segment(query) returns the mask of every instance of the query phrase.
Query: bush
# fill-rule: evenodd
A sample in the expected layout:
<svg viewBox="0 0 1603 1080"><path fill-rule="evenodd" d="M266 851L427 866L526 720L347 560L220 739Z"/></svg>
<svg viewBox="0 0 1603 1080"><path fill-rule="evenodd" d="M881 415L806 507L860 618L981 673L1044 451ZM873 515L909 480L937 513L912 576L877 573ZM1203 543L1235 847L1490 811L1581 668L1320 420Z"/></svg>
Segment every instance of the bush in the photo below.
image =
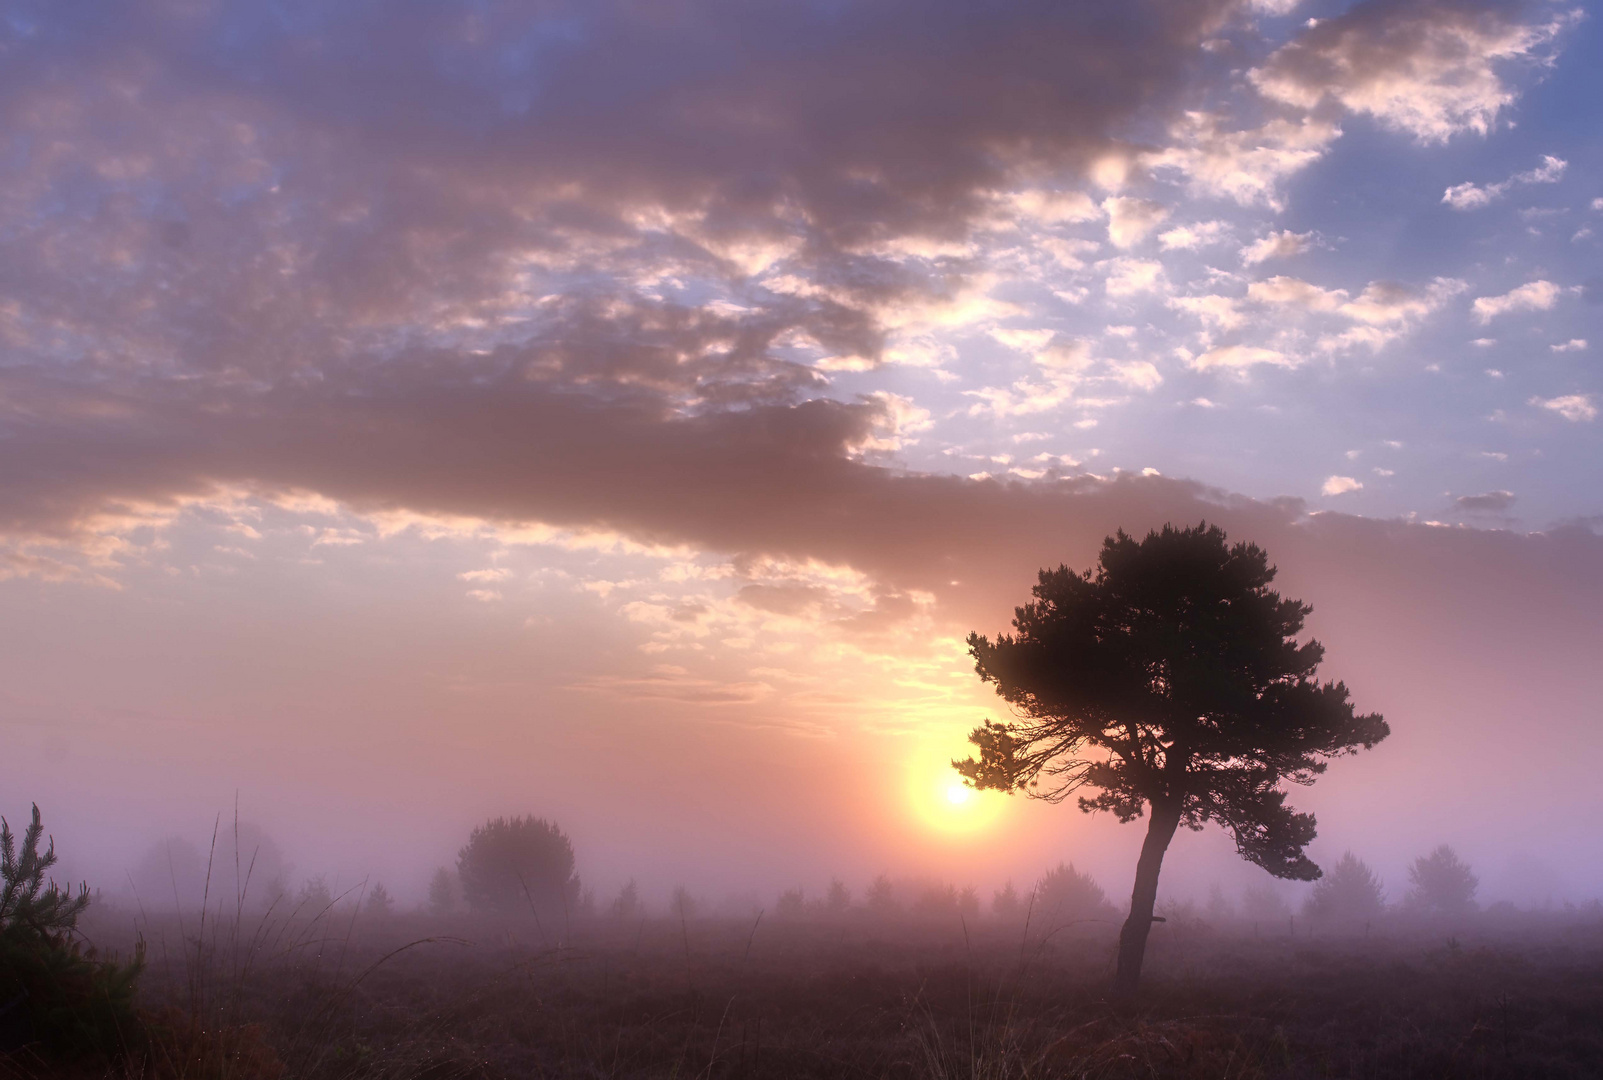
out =
<svg viewBox="0 0 1603 1080"><path fill-rule="evenodd" d="M1117 919L1117 913L1103 891L1089 874L1078 871L1072 863L1067 865L1060 864L1041 877L1035 888L1034 917L1048 925L1093 920L1111 921Z"/></svg>
<svg viewBox="0 0 1603 1080"><path fill-rule="evenodd" d="M900 904L896 897L894 884L886 874L880 874L872 881L865 894L865 904L870 911L883 916L894 914L900 911Z"/></svg>
<svg viewBox="0 0 1603 1080"><path fill-rule="evenodd" d="M436 915L445 915L454 911L457 903L458 887L455 876L446 867L438 867L429 883L428 896L429 910Z"/></svg>
<svg viewBox="0 0 1603 1080"><path fill-rule="evenodd" d="M532 909L539 918L564 917L578 901L581 883L574 872L575 858L571 842L555 823L531 817L497 818L475 829L458 856L458 872L465 901L474 911L505 915Z"/></svg>
<svg viewBox="0 0 1603 1080"><path fill-rule="evenodd" d="M631 879L620 890L619 894L608 908L612 917L621 920L630 920L645 915L640 899L637 884Z"/></svg>
<svg viewBox="0 0 1603 1080"><path fill-rule="evenodd" d="M1428 855L1415 860L1409 871L1411 887L1406 899L1409 908L1428 914L1446 916L1464 915L1476 909L1475 896L1479 880L1450 846L1443 844Z"/></svg>
<svg viewBox="0 0 1603 1080"><path fill-rule="evenodd" d="M38 849L43 835L40 813L36 805L19 845L5 818L0 818L0 1050L33 1043L55 1054L119 1053L138 1026L132 1006L136 982L143 965L142 943L129 965L97 959L92 949L84 951L75 936L77 920L90 903L87 886L63 889L45 875L57 860L52 839L43 854Z"/></svg>
<svg viewBox="0 0 1603 1080"><path fill-rule="evenodd" d="M828 912L837 915L845 913L850 907L852 898L850 889L838 878L832 880L828 888L825 901L825 907Z"/></svg>
<svg viewBox="0 0 1603 1080"><path fill-rule="evenodd" d="M368 895L365 902L365 912L369 917L384 918L394 914L394 901L382 882L377 882Z"/></svg>
<svg viewBox="0 0 1603 1080"><path fill-rule="evenodd" d="M1333 921L1356 921L1373 919L1384 913L1385 899L1379 879L1368 866L1349 851L1345 853L1332 870L1317 882L1303 910L1309 918Z"/></svg>

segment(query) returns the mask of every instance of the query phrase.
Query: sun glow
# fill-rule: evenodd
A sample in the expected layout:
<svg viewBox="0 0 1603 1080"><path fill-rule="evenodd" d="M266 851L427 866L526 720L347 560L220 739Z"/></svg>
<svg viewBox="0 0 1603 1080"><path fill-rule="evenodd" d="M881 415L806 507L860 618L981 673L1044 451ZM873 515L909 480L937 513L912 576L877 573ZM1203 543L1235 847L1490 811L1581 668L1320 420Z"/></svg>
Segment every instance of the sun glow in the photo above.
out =
<svg viewBox="0 0 1603 1080"><path fill-rule="evenodd" d="M953 770L950 761L954 754L927 750L918 754L908 763L908 792L912 812L927 827L946 834L971 834L983 831L996 822L1006 807L1006 796L995 792L977 790L965 783Z"/></svg>

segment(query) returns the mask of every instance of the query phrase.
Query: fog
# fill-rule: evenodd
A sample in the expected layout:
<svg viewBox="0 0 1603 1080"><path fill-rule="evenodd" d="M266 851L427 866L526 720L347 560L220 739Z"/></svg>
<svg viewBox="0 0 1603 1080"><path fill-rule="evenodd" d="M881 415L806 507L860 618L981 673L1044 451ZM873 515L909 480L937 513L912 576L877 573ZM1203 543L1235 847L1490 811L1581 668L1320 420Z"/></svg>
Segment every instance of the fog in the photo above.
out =
<svg viewBox="0 0 1603 1080"><path fill-rule="evenodd" d="M581 879L604 900L632 879L659 909L678 885L716 904L735 893L771 907L782 890L800 887L816 898L836 876L859 893L878 874L975 886L987 898L1008 879L1023 888L1061 860L1089 870L1112 897L1126 896L1142 828L1019 797L977 792L963 808L944 804L968 727L1006 711L974 678L959 639L964 629L1001 630L1041 564L1089 565L1105 531L1204 516L1264 545L1281 568L1277 586L1314 605L1309 630L1329 649L1322 676L1345 680L1360 708L1384 713L1394 734L1374 750L1343 759L1292 803L1319 816L1316 862L1354 850L1400 899L1411 859L1449 842L1478 870L1483 903L1560 904L1600 895L1590 760L1602 748L1595 724L1603 543L1579 525L1531 535L1366 521L1247 502L1160 479L1127 479L1078 493L968 481L945 487L954 524L975 518L965 499L1014 515L1006 547L967 552L961 524L917 559L893 560L870 544L859 558L902 589L935 591L918 635L867 637L836 625L757 627L753 644L668 675L638 651L648 635L585 589L536 588L519 612L461 597L458 566L474 565L498 539L395 535L341 569L337 588L295 566L229 575L132 574L125 589L10 582L5 665L10 745L2 770L13 822L37 800L70 874L113 894L156 882L151 846L176 837L185 875L217 838L231 877L234 817L270 837L287 888L320 875L336 892L380 880L405 904L421 903L430 874L453 863L472 826L498 814L531 814L557 821L574 841ZM1233 896L1272 879L1235 856L1229 836L1212 827L1178 835L1165 865L1164 895L1203 902L1215 883ZM832 685L783 686L777 666L806 647ZM681 565L682 553L559 552L556 560ZM936 566L970 563L975 576L948 600L933 580ZM509 581L551 558L547 550L511 549ZM893 525L869 520L846 529L894 549ZM699 594L736 607L742 580L735 575ZM199 523L174 530L176 553L216 529ZM1280 885L1294 904L1307 886ZM263 518L264 554L276 542ZM145 903L171 903L170 887Z"/></svg>
<svg viewBox="0 0 1603 1080"><path fill-rule="evenodd" d="M1043 567L1089 568L1105 535L1208 521L1266 550L1356 705L1385 715L1393 734L1289 798L1318 817L1315 862L1357 853L1400 899L1412 860L1447 842L1477 871L1481 902L1560 907L1603 896L1600 692L1603 688L1603 495L1595 116L1603 23L1545 5L1236 2L913 4L584 3L345 5L131 4L89 17L71 4L22 4L0 35L0 431L0 809L15 826L38 803L67 877L139 905L192 904L200 867L261 856L261 887L385 888L410 907L486 819L534 814L571 836L581 881L604 906L631 880L659 912L678 887L731 911L889 878L994 892L1070 861L1125 905L1143 828L1016 796L951 793L969 730L1007 711L974 674L964 636L1004 631ZM1175 903L1273 885L1295 909L1310 886L1274 883L1213 826L1174 840L1161 889Z"/></svg>

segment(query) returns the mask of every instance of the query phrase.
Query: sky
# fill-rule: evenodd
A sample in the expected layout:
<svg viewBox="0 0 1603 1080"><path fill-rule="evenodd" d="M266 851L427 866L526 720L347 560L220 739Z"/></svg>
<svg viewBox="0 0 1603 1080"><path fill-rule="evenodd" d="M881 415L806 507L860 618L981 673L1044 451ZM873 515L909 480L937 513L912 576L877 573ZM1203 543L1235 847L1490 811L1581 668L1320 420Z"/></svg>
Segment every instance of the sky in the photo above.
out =
<svg viewBox="0 0 1603 1080"><path fill-rule="evenodd" d="M1603 629L1603 139L1603 27L1588 5L1294 0L1117 2L439 0L392 2L0 2L0 802L13 821L37 800L71 870L112 882L158 837L204 839L233 807L276 837L302 873L348 882L376 875L410 898L485 816L535 812L570 831L587 882L763 891L892 871L991 887L1072 858L1122 895L1138 844L1136 828L998 794L952 802L947 765L971 727L1006 710L975 678L962 638L1004 629L1042 566L1089 566L1105 534L1208 520L1266 548L1361 710L1384 712L1395 734L1291 800L1319 815L1318 861L1357 851L1400 893L1409 858L1450 841L1480 869L1484 895L1528 903L1603 895L1596 778ZM1267 881L1215 830L1177 839L1169 864L1177 888Z"/></svg>

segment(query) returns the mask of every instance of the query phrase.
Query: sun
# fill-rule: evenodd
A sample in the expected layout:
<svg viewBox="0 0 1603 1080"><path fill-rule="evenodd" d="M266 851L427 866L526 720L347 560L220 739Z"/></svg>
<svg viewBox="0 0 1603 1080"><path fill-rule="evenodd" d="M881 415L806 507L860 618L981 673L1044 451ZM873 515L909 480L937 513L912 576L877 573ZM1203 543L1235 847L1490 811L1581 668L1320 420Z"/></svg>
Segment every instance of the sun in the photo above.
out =
<svg viewBox="0 0 1603 1080"><path fill-rule="evenodd" d="M981 833L995 823L1006 807L1006 797L1000 793L976 790L956 775L950 763L952 754L924 748L908 762L906 790L913 815L925 826L937 832L952 835Z"/></svg>

